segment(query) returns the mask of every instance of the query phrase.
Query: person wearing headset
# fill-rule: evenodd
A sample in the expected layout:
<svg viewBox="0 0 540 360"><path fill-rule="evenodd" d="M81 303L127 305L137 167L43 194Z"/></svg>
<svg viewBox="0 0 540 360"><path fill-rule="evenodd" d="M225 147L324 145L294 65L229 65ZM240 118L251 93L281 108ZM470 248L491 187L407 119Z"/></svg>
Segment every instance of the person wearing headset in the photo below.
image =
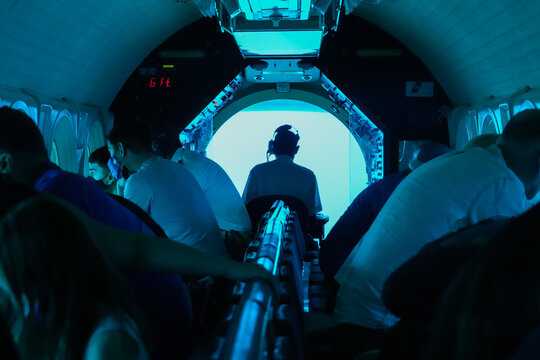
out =
<svg viewBox="0 0 540 360"><path fill-rule="evenodd" d="M274 160L259 164L251 169L243 194L243 199L246 204L253 199L263 196L270 195L286 195L295 197L303 201L308 210L308 215L312 216L321 211L322 207L316 177L314 173L309 169L294 163L294 158L299 149L298 142L300 138L297 130L290 125L282 125L275 130L273 137L268 143L267 161L272 154L276 157Z"/></svg>

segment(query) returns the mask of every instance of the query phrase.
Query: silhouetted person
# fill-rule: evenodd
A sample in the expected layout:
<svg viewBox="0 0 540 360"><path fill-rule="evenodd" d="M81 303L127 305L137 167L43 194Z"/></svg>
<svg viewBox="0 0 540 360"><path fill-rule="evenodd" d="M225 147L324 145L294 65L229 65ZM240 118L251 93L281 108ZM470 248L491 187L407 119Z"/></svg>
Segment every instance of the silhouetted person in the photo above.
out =
<svg viewBox="0 0 540 360"><path fill-rule="evenodd" d="M381 360L393 359L418 359L422 348L428 337L435 312L441 301L445 292L465 263L485 246L493 238L494 234L508 222L508 218L486 220L459 230L426 245L413 257L397 268L385 281L382 294L382 298L386 307L395 315L401 319L391 330L380 353Z"/></svg>
<svg viewBox="0 0 540 360"><path fill-rule="evenodd" d="M394 190L409 173L421 165L449 151L449 147L436 142L431 141L423 143L418 152L409 164L409 169L389 175L369 186L358 195L333 227L326 238L321 243L319 259L321 268L327 278L332 278L336 273L364 234L369 228L384 205Z"/></svg>
<svg viewBox="0 0 540 360"><path fill-rule="evenodd" d="M302 201L307 207L309 217L322 210L317 181L314 173L310 170L293 162L295 156L299 149L298 143L299 137L298 131L290 125L282 125L276 129L273 138L269 142L267 154L267 158L271 155L276 155L275 160L260 164L251 169L243 194L244 202L247 204L253 199L263 196L270 195L284 195L296 197Z"/></svg>
<svg viewBox="0 0 540 360"><path fill-rule="evenodd" d="M422 246L460 228L494 217L510 217L519 215L527 209L527 200L535 196L540 187L540 110L528 110L518 114L510 120L496 144L487 148L475 148L469 151L456 153L436 159L414 171L398 186L383 208L362 240L354 249L335 277L340 284L335 311L342 321L373 329L388 328L399 320L387 310L381 300L382 287L387 277L401 264L416 254Z"/></svg>
<svg viewBox="0 0 540 360"><path fill-rule="evenodd" d="M417 253L422 246L462 227L474 224L486 219L497 217L510 217L522 214L528 208L527 198L533 198L540 187L540 110L528 110L516 115L507 125L497 143L487 148L475 148L465 152L458 152L435 159L414 171L401 182L384 206L370 228L353 250L336 275L336 279L340 284L334 312L338 325L325 331L342 344L340 348L353 347L358 353L380 345L384 330L394 325L398 320L383 304L381 297L384 282L395 269ZM320 336L311 340L324 341L324 336Z"/></svg>
<svg viewBox="0 0 540 360"><path fill-rule="evenodd" d="M95 219L116 228L132 231L142 232L153 235L152 231L136 216L105 193L94 181L73 173L63 171L49 161L42 135L33 120L23 113L3 106L0 110L0 177L25 184L45 193L64 199ZM189 300L186 288L180 276L172 275L133 273L126 277L129 282L143 311L153 323L153 333L162 345L161 349L176 350L178 339L185 337L190 327L191 317Z"/></svg>
<svg viewBox="0 0 540 360"><path fill-rule="evenodd" d="M442 302L438 308L436 318L430 329L431 339L427 346L423 359L460 360L487 359L508 359L519 350L519 359L538 359L540 355L538 329L540 325L540 248L540 206L536 206L525 214L509 221L492 239L465 264L445 294ZM536 339L536 344L527 344L525 349L519 349L522 343Z"/></svg>
<svg viewBox="0 0 540 360"><path fill-rule="evenodd" d="M138 205L150 215L163 229L170 239L199 249L210 253L225 254L225 246L213 211L201 188L191 173L180 164L152 155L150 133L147 124L138 121L118 123L111 131L108 136L108 149L116 167L125 167L131 173L124 190L124 197Z"/></svg>
<svg viewBox="0 0 540 360"><path fill-rule="evenodd" d="M225 170L218 164L212 160L194 151L180 147L174 154L171 160L179 163L183 166L194 176L207 198L214 212L224 239L228 254L235 260L243 260L245 251L252 238L251 230L252 226L250 218L243 201L235 186Z"/></svg>
<svg viewBox="0 0 540 360"><path fill-rule="evenodd" d="M139 315L124 283L95 247L81 222L69 211L50 200L36 198L24 202L2 218L0 222L0 288L8 294L13 304L13 315L15 319L11 330L17 340L17 346L22 359L99 359L105 354L115 359L148 359L148 354L140 335Z"/></svg>

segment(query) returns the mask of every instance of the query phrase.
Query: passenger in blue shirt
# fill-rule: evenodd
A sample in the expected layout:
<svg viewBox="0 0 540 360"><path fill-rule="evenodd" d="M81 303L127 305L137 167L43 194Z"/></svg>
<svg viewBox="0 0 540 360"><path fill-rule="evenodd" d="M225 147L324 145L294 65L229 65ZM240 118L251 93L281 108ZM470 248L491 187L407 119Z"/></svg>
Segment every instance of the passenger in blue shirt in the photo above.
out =
<svg viewBox="0 0 540 360"><path fill-rule="evenodd" d="M325 240L321 242L319 260L321 269L327 278L332 279L358 242L367 231L386 202L394 190L407 175L414 169L426 162L449 151L449 147L436 142L430 141L424 143L409 165L410 169L389 175L368 187L359 194L332 228Z"/></svg>
<svg viewBox="0 0 540 360"><path fill-rule="evenodd" d="M0 149L5 151L1 156L0 176L29 185L33 185L36 190L61 198L74 205L95 219L109 225L120 229L145 233L151 235L155 235L140 219L109 196L93 181L77 174L64 171L48 160L47 152L42 135L33 120L21 112L4 107L0 109ZM187 355L186 348L190 346L189 334L191 330L191 306L186 287L180 276L174 275L138 272L126 274L126 279L132 290L136 301L148 321L154 335L155 348L160 352L153 355L157 358L178 358L178 350Z"/></svg>

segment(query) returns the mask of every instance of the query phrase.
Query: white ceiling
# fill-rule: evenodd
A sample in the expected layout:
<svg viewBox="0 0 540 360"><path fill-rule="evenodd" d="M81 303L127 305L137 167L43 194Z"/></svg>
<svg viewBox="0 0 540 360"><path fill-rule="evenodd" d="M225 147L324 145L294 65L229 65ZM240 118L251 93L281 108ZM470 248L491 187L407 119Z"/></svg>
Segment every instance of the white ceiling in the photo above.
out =
<svg viewBox="0 0 540 360"><path fill-rule="evenodd" d="M422 60L441 84L455 105L474 104L484 101L491 95L497 97L508 96L528 85L532 88L540 86L540 0L383 0L381 4L375 6L363 3L355 10L355 14L375 24L398 39Z"/></svg>
<svg viewBox="0 0 540 360"><path fill-rule="evenodd" d="M50 0L1 0L0 5L0 87L23 88L42 96L102 107L108 107L126 80L142 60L155 48L171 35L202 16L193 4L176 0ZM506 96L528 85L533 88L540 86L540 0L384 0L380 5L360 4L354 14L372 22L401 41L427 65L446 91L455 105L478 103L490 96Z"/></svg>
<svg viewBox="0 0 540 360"><path fill-rule="evenodd" d="M39 95L57 99L65 98L76 103L92 105L108 108L127 79L143 59L155 48L171 35L202 16L193 4L183 4L173 0L49 0L0 0L0 85L27 89Z"/></svg>

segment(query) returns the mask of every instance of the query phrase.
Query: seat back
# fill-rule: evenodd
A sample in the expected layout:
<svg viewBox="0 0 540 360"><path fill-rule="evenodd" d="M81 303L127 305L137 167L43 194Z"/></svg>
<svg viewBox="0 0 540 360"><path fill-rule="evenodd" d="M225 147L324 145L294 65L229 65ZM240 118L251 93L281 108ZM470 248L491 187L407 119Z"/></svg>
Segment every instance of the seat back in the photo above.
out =
<svg viewBox="0 0 540 360"><path fill-rule="evenodd" d="M276 200L281 200L288 206L290 210L296 212L302 229L304 232L308 219L308 212L307 207L302 200L292 196L282 195L269 195L265 196L259 197L253 199L247 203L246 208L251 220L253 232L257 232L259 221L264 214L270 209Z"/></svg>

